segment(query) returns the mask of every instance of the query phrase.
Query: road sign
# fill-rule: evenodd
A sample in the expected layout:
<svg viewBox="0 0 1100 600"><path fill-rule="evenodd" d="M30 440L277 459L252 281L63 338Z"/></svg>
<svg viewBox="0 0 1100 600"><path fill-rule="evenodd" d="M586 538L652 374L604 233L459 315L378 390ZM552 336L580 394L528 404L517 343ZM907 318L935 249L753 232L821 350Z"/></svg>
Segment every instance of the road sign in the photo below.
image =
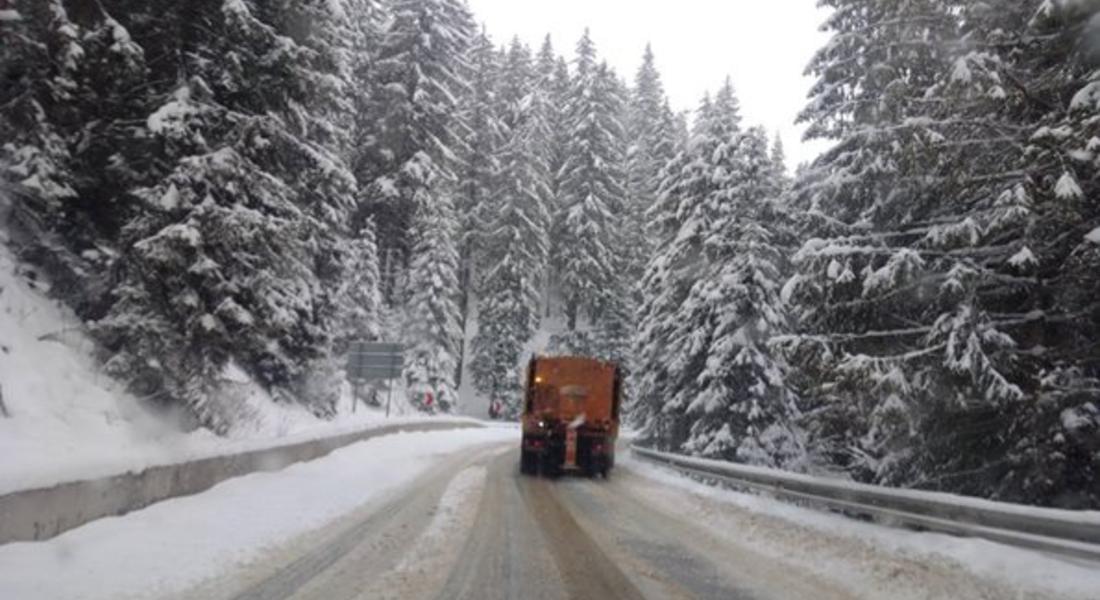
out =
<svg viewBox="0 0 1100 600"><path fill-rule="evenodd" d="M400 377L404 364L404 346L396 343L370 342L354 342L349 351L347 361L347 373L350 380L356 382L369 382L377 380L388 380Z"/></svg>

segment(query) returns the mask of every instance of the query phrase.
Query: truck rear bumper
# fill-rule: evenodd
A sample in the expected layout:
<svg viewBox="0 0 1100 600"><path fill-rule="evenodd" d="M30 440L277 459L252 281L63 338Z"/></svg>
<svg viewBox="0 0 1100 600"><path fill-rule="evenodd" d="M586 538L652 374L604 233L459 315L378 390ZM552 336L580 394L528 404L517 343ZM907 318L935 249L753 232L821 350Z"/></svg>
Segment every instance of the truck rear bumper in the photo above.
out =
<svg viewBox="0 0 1100 600"><path fill-rule="evenodd" d="M542 473L553 474L567 469L566 460L567 453L565 437L554 435L537 436L531 435L523 435L522 448L526 461L537 461ZM589 474L606 473L614 466L614 441L606 436L578 435L575 459L575 465L571 465L569 470L575 470Z"/></svg>

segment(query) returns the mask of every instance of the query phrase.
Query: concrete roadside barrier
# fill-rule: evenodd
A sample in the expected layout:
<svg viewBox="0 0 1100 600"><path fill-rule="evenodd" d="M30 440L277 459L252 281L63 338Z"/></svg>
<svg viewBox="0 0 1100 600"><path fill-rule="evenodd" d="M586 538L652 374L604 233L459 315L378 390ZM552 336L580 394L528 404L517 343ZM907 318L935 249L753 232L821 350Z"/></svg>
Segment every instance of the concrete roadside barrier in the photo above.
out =
<svg viewBox="0 0 1100 600"><path fill-rule="evenodd" d="M48 539L96 519L125 514L167 499L200 493L225 480L256 472L280 470L292 464L317 459L345 446L377 437L404 432L426 432L481 427L475 421L448 420L386 425L336 436L264 449L206 458L175 464L151 467L138 472L126 473L97 479L62 483L51 487L19 491L0 496L0 544L22 541L36 541Z"/></svg>

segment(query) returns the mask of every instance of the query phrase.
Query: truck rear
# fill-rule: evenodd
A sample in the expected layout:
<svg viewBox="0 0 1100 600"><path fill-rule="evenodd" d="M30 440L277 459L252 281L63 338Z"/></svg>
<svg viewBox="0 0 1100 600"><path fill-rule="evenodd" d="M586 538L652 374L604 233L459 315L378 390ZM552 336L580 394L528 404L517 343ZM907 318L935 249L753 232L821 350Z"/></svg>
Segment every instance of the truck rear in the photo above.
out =
<svg viewBox="0 0 1100 600"><path fill-rule="evenodd" d="M529 361L522 426L521 472L525 474L544 474L555 476L565 471L576 471L589 476L602 475L606 477L614 464L614 450L618 433L622 386L620 367L612 363L581 357L535 357Z"/></svg>

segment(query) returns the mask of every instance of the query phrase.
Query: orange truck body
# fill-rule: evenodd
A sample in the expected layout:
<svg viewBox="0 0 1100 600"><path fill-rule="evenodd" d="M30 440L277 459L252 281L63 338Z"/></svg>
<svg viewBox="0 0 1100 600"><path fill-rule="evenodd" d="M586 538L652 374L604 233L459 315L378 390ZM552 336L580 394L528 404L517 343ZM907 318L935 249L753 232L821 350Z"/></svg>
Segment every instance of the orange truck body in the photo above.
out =
<svg viewBox="0 0 1100 600"><path fill-rule="evenodd" d="M621 371L615 364L584 357L536 357L529 362L522 420L523 436L521 458L521 471L526 474L557 475L564 471L577 471L592 476L599 474L606 476L614 465L615 444L618 434L622 390Z"/></svg>

